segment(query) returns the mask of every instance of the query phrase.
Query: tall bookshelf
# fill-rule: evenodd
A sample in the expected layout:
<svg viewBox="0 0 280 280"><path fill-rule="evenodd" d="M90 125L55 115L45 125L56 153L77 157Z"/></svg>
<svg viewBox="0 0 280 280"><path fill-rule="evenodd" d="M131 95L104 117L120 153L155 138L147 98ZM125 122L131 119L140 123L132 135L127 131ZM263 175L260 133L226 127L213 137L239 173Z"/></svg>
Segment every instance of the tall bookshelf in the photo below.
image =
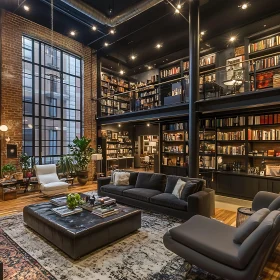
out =
<svg viewBox="0 0 280 280"><path fill-rule="evenodd" d="M101 96L102 98L100 102L101 108L101 116L105 116L125 113L130 111L130 94L124 93L130 91L130 82L125 79L109 74L105 72L101 72Z"/></svg>

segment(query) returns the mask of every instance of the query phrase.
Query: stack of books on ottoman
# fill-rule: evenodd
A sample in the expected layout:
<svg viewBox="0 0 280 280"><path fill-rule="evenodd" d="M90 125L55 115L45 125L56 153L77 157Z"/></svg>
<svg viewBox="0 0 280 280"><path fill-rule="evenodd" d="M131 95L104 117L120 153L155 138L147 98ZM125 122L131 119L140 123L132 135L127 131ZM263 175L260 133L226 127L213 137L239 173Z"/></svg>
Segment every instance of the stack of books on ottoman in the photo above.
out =
<svg viewBox="0 0 280 280"><path fill-rule="evenodd" d="M119 209L117 207L116 200L109 197L104 197L97 199L93 208L92 213L98 216L103 218L119 213Z"/></svg>

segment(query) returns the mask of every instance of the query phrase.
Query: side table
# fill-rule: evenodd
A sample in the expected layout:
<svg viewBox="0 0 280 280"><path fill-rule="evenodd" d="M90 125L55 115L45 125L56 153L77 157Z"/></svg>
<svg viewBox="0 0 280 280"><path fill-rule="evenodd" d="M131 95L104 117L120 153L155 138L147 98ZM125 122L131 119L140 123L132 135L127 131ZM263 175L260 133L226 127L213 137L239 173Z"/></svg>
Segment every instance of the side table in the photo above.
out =
<svg viewBox="0 0 280 280"><path fill-rule="evenodd" d="M236 225L236 227L238 227L246 221L254 212L251 208L241 207L240 206L237 210Z"/></svg>
<svg viewBox="0 0 280 280"><path fill-rule="evenodd" d="M17 190L16 185L17 187L17 181L15 180L10 180L12 181L8 181L2 182L0 183L0 187L2 191L2 199L3 201L7 200L16 199L17 197Z"/></svg>

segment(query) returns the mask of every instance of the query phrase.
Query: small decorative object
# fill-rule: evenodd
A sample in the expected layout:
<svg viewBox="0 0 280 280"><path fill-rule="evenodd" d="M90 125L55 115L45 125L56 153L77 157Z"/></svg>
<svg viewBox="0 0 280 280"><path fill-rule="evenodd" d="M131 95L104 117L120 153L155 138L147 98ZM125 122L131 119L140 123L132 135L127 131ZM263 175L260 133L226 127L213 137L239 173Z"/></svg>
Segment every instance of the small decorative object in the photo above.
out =
<svg viewBox="0 0 280 280"><path fill-rule="evenodd" d="M266 175L269 176L274 176L279 177L280 175L280 166L278 165L266 165Z"/></svg>
<svg viewBox="0 0 280 280"><path fill-rule="evenodd" d="M89 197L89 201L91 205L95 205L94 204L96 200L95 196L93 195Z"/></svg>
<svg viewBox="0 0 280 280"><path fill-rule="evenodd" d="M70 193L69 195L68 193L67 200L67 205L70 210L73 210L82 203L82 200L80 194L76 193Z"/></svg>
<svg viewBox="0 0 280 280"><path fill-rule="evenodd" d="M260 176L265 176L266 174L266 165L265 160L263 157L260 167Z"/></svg>
<svg viewBox="0 0 280 280"><path fill-rule="evenodd" d="M17 158L17 145L13 144L7 144L7 158Z"/></svg>

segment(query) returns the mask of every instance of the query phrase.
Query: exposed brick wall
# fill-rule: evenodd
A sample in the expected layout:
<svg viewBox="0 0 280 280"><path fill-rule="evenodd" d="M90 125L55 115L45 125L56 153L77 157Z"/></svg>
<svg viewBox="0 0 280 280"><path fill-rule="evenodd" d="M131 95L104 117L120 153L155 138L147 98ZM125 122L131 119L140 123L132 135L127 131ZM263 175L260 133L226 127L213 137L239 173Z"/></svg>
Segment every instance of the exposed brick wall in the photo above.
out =
<svg viewBox="0 0 280 280"><path fill-rule="evenodd" d="M1 124L6 124L9 129L5 136L11 139L10 144L17 144L18 148L18 154L22 153L22 117L23 115L22 108L22 35L27 35L46 42L51 42L51 30L7 11L1 9L1 19L2 63L1 67L2 77L1 90L2 94L1 99L2 104L1 109ZM84 133L86 137L92 137L92 146L96 148L96 125L95 120L96 108L96 104L91 101L92 94L96 98L97 86L97 78L96 59L95 55L91 55L91 49L72 39L55 32L53 38L54 46L60 47L82 57L84 62L84 86L83 90L84 96L84 108L83 112L84 120ZM6 150L6 143L2 140L2 165L8 162L18 163L18 159L7 159ZM91 166L89 171L93 172L93 166Z"/></svg>

